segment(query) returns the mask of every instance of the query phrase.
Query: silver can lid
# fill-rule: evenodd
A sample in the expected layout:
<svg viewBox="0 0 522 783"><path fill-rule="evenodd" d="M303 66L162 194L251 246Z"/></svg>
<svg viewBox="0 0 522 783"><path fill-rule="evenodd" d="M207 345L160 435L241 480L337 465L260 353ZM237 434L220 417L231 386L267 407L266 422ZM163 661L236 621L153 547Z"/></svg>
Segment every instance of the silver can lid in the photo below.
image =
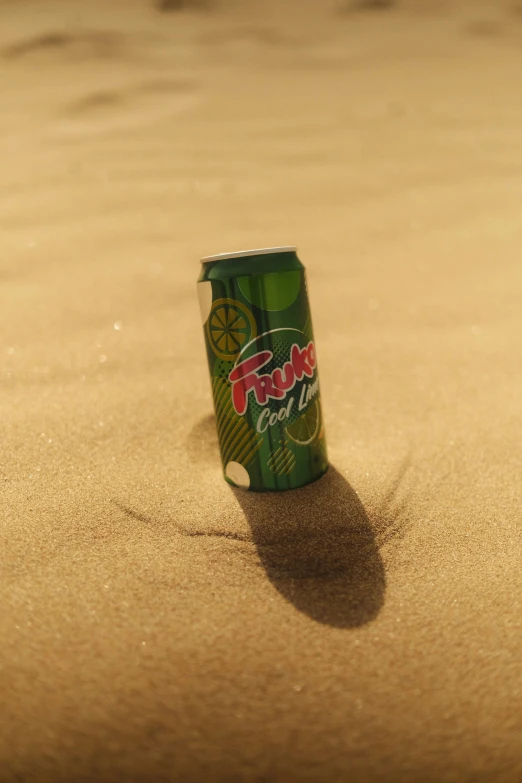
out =
<svg viewBox="0 0 522 783"><path fill-rule="evenodd" d="M294 252L297 250L297 246L282 246L278 247L274 247L246 250L238 251L227 253L222 253L201 258L201 263L204 263L229 259L234 259L244 257L279 253Z"/></svg>

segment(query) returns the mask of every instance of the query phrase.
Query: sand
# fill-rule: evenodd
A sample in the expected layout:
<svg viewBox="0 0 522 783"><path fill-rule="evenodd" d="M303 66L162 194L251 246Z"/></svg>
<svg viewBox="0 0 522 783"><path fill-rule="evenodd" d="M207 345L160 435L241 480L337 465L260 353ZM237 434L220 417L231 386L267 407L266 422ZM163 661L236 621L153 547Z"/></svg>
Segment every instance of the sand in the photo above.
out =
<svg viewBox="0 0 522 783"><path fill-rule="evenodd" d="M340 2L218 2L163 14L145 2L4 2L0 3L1 172L0 343L2 455L0 461L0 781L30 783L397 781L404 783L519 783L522 779L522 653L520 501L522 226L522 17L515 2L434 3L410 0L381 9ZM232 490L221 477L195 286L200 255L249 247L296 243L308 271L332 471L320 482L296 493L261 497Z"/></svg>

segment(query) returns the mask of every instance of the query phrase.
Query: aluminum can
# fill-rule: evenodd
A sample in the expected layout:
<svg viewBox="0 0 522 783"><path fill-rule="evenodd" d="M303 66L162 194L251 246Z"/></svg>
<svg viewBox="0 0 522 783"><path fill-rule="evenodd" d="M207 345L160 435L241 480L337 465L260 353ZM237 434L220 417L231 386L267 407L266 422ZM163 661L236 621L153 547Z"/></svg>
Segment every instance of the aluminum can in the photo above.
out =
<svg viewBox="0 0 522 783"><path fill-rule="evenodd" d="M315 345L307 289L305 268L298 258L295 247L276 247L208 256L201 260L201 273L197 284L224 477L231 485L257 491L294 489L314 481L324 474L328 466Z"/></svg>

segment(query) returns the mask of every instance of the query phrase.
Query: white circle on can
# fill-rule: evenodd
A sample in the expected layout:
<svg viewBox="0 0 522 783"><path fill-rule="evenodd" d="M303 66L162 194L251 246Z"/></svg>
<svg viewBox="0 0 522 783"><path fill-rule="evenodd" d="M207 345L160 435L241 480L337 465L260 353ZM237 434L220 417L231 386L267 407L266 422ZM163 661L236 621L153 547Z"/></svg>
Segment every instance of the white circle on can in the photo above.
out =
<svg viewBox="0 0 522 783"><path fill-rule="evenodd" d="M200 307L201 319L203 324L205 324L209 316L212 305L212 285L210 281L205 281L197 284L197 288Z"/></svg>
<svg viewBox="0 0 522 783"><path fill-rule="evenodd" d="M229 461L225 470L225 476L237 486L243 488L248 488L250 485L250 477L248 472L244 466L234 461Z"/></svg>

